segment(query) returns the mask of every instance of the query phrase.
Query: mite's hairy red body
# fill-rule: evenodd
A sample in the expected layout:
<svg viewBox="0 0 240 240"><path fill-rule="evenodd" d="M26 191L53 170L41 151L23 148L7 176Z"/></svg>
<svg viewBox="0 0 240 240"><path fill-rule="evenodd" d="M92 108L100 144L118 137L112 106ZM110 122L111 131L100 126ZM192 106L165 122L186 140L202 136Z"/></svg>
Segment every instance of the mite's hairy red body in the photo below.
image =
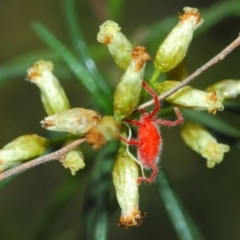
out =
<svg viewBox="0 0 240 240"><path fill-rule="evenodd" d="M159 129L156 123L155 124L152 120L148 119L148 116L143 116L140 120L141 125L139 126L138 131L138 147L137 145L138 153L138 159L144 167L145 168L151 168L152 164L157 164L157 160L158 161L162 143L162 141ZM148 137L150 136L151 138ZM145 140L147 139L148 141Z"/></svg>
<svg viewBox="0 0 240 240"><path fill-rule="evenodd" d="M142 110L141 112L143 113L139 121L133 120L124 120L127 122L138 127L138 139L131 139L129 140L122 136L119 136L121 140L130 145L135 145L137 148L138 162L141 167L147 169L153 169L152 175L148 179L144 175L136 180L139 185L142 181L149 182L153 182L158 172L157 162L158 162L162 144L162 140L159 128L157 124L162 125L171 126L175 126L183 122L183 118L181 113L178 108L173 108L177 116L177 120L173 121L164 120L160 119L155 119L155 116L160 109L160 105L158 101L158 97L156 93L151 89L149 87L146 82L143 82L143 86L147 92L149 92L153 97L155 102L155 106L152 112L148 113Z"/></svg>

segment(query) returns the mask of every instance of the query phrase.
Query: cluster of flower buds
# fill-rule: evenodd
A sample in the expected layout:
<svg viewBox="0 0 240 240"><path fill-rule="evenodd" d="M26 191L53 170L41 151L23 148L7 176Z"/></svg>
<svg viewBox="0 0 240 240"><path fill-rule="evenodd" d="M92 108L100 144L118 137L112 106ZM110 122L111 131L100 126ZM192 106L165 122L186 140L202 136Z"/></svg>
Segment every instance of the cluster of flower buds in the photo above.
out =
<svg viewBox="0 0 240 240"><path fill-rule="evenodd" d="M119 68L124 72L116 88L114 95L114 118L119 122L133 112L138 105L142 88L142 83L144 78L146 61L151 58L143 46L132 47L132 45L122 33L118 24L112 21L106 21L100 26L100 30L97 36L97 40L102 43L106 44L113 59ZM185 66L183 60L187 52L195 30L204 22L196 8L185 7L184 12L180 17L180 21L174 28L159 47L156 53L154 61L156 76L160 73L172 71L176 69L174 73L178 77L172 79L181 80L188 74ZM119 204L122 210L122 213L119 225L124 227L137 226L141 223L141 217L138 208L138 188L136 182L138 175L138 167L123 144L121 144L116 160L113 172L113 179ZM205 110L214 114L218 111L222 111L224 96L218 88L211 91L206 92L186 86L181 89L167 98L167 101L177 106L193 110ZM182 131L182 135L186 143L208 160L207 164L209 168L222 160L224 152L228 151L228 146L223 144L218 144L216 140L203 128L199 126L200 133L187 132L187 130L193 128L188 124L184 125ZM106 143L105 129L103 130L102 126L108 126L107 121L102 124L103 118L86 134L87 141L97 148ZM176 81L166 81L162 83L156 83L157 78L153 76L149 84L162 94L180 83ZM116 132L119 137L119 127L115 125ZM113 135L111 130L110 136Z"/></svg>
<svg viewBox="0 0 240 240"><path fill-rule="evenodd" d="M28 71L27 79L37 85L41 92L41 100L48 116L40 122L46 130L63 132L84 136L87 142L97 149L107 142L119 139L122 120L133 112L139 103L145 72L146 62L151 59L145 47L141 46L133 47L129 40L125 37L117 23L109 20L101 24L97 39L100 43L106 44L113 59L119 68L124 71L114 93L114 116L106 116L102 118L98 112L89 109L79 108L70 108L68 99L58 80L53 74L53 63L41 60L35 63ZM154 60L155 71L149 84L161 94L178 85L179 81L166 81L162 83L156 82L159 73L168 72L179 67L175 80L180 80L188 73L182 61L188 50L194 31L204 22L196 8L185 7L178 23L159 47ZM126 228L141 225L142 217L138 207L139 201L139 195L137 181L139 173L139 167L129 152L125 143L121 143L113 169L113 180L119 204L122 210L119 225ZM226 80L209 87L206 92L186 86L165 99L176 106L193 110L205 110L214 114L218 111L223 110L223 99L236 97L240 92L240 80ZM187 145L207 159L207 165L210 169L217 163L221 162L225 152L229 152L229 146L218 142L203 126L190 122L186 122L181 129L181 135ZM35 135L26 135L18 138L4 147L0 150L0 173L24 161L40 155L47 150L49 142L45 138ZM60 161L64 167L70 169L72 175L85 166L83 154L78 147L63 155Z"/></svg>
<svg viewBox="0 0 240 240"><path fill-rule="evenodd" d="M36 84L39 88L41 92L41 97L42 103L47 114L49 115L58 113L66 110L69 109L69 102L67 97L63 89L58 80L53 74L52 72L54 67L52 62L40 60L33 65L33 67L29 68L28 71L27 80L28 80Z"/></svg>
<svg viewBox="0 0 240 240"><path fill-rule="evenodd" d="M216 139L202 126L196 123L190 122L186 122L183 126L181 130L181 135L186 144L192 149L198 153L204 158L207 159L207 167L212 168L214 167L216 163L220 163L223 159L224 155L224 153L229 151L229 146L225 144L218 143Z"/></svg>
<svg viewBox="0 0 240 240"><path fill-rule="evenodd" d="M214 90L211 92L206 92L196 89L192 88L192 87L187 85L182 88L167 98L165 99L172 104L176 105L183 108L199 111L207 111L214 114L218 111L222 111L224 108L223 104L222 104L224 99L222 93L218 90ZM154 86L157 91L161 94L168 91L169 90L175 86L179 84L179 82L177 81L165 81L162 83L154 83Z"/></svg>
<svg viewBox="0 0 240 240"><path fill-rule="evenodd" d="M40 155L45 152L48 148L48 141L46 138L33 134L29 135L24 135L17 138L6 145L0 150L0 173L6 171L6 170L22 163L25 161L29 160Z"/></svg>
<svg viewBox="0 0 240 240"><path fill-rule="evenodd" d="M180 20L179 22L169 34L160 46L157 51L155 59L155 66L159 72L167 72L176 67L185 57L193 36L194 31L203 23L203 21L200 14L196 8L184 7L184 14L179 16Z"/></svg>
<svg viewBox="0 0 240 240"><path fill-rule="evenodd" d="M119 226L129 228L127 227L138 226L141 224L142 220L141 214L138 207L139 201L139 195L137 181L139 174L139 168L137 164L128 154L126 150L126 144L121 143L114 166L113 171L113 182L115 187L117 199L119 204L121 208L121 215L119 223Z"/></svg>
<svg viewBox="0 0 240 240"><path fill-rule="evenodd" d="M112 21L106 21L100 26L100 30L97 37L97 40L102 43L107 44L109 51L117 65L121 70L125 71L122 76L116 88L114 95L114 117L103 117L86 135L86 141L93 145L94 148L98 148L106 142L106 141L118 139L120 134L120 121L127 116L131 114L138 104L142 89L142 83L144 78L146 61L150 59L145 47L137 46L133 48L131 44L122 33L118 24ZM141 224L142 220L138 207L139 197L137 181L138 177L139 168L135 161L131 158L126 149L126 145L122 143L119 150L115 163L113 171L113 180L119 205L122 210L119 226L126 227L138 226Z"/></svg>

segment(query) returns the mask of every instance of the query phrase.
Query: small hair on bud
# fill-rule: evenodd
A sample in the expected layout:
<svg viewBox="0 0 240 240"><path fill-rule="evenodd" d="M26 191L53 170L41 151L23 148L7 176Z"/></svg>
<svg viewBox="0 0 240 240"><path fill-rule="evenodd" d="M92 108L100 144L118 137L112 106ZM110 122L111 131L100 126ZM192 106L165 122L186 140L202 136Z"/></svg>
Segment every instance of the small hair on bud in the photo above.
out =
<svg viewBox="0 0 240 240"><path fill-rule="evenodd" d="M49 61L40 60L35 63L34 63L33 67L29 68L27 71L27 80L32 81L36 81L37 83L40 79L38 78L41 77L43 75L44 71L48 71L52 72L54 68L54 67L53 63Z"/></svg>
<svg viewBox="0 0 240 240"><path fill-rule="evenodd" d="M195 22L194 30L198 27L203 23L203 19L201 17L200 13L197 8L185 7L183 9L184 13L179 15L179 19L182 21L188 20L190 18L194 18L196 23Z"/></svg>
<svg viewBox="0 0 240 240"><path fill-rule="evenodd" d="M111 20L106 20L99 28L100 30L97 36L97 39L100 43L107 44L111 43L112 40L117 33L120 32L121 29L117 23Z"/></svg>
<svg viewBox="0 0 240 240"><path fill-rule="evenodd" d="M136 69L134 70L139 71L141 69L146 62L147 61L151 59L150 55L147 52L145 47L141 46L137 46L133 48L132 53L132 59L135 59L136 61Z"/></svg>

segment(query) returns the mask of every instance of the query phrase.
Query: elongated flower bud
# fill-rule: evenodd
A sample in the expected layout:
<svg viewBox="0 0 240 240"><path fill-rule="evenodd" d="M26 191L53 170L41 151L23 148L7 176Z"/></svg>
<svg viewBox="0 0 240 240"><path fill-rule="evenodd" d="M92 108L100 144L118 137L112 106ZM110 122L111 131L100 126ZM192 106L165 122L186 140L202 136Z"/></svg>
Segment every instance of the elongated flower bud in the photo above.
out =
<svg viewBox="0 0 240 240"><path fill-rule="evenodd" d="M105 116L100 120L98 121L96 125L91 128L86 134L85 136L86 140L89 144L91 144L94 149L98 149L103 145L105 145L107 141L111 141L119 139L120 133L120 123L117 121L111 116Z"/></svg>
<svg viewBox="0 0 240 240"><path fill-rule="evenodd" d="M81 151L75 148L75 149L68 152L62 157L60 161L65 168L69 168L71 172L72 175L76 175L76 172L85 167L84 158L84 157Z"/></svg>
<svg viewBox="0 0 240 240"><path fill-rule="evenodd" d="M224 99L223 96L220 91L217 90L209 93L196 89L192 88L192 87L187 85L182 88L167 98L165 99L169 102L180 107L200 111L208 110L207 111L214 114L218 111L222 111L224 108L223 104L222 104ZM179 84L179 82L177 81L166 81L162 83L155 83L154 86L157 91L161 94L169 90L175 86Z"/></svg>
<svg viewBox="0 0 240 240"><path fill-rule="evenodd" d="M161 72L166 72L174 68L182 61L186 54L193 36L193 34L197 27L199 27L203 22L202 18L201 18L200 14L196 8L184 7L184 14L179 16L180 20L179 22L170 33L161 45L157 51L155 59L155 65L157 69Z"/></svg>
<svg viewBox="0 0 240 240"><path fill-rule="evenodd" d="M2 172L8 169L20 164L24 161L31 159L40 155L47 150L48 146L48 142L47 139L34 134L30 134L32 135L24 135L17 138L3 147L0 151L0 172Z"/></svg>
<svg viewBox="0 0 240 240"><path fill-rule="evenodd" d="M203 158L207 159L207 167L211 168L215 166L216 163L220 163L223 159L224 155L224 153L229 151L229 146L225 144L218 143L216 139L202 126L196 123L190 122L185 122L181 130L181 135L186 144L192 149L196 152L200 154Z"/></svg>
<svg viewBox="0 0 240 240"><path fill-rule="evenodd" d="M68 110L67 110L57 114L51 115L47 117L42 121L40 122L42 126L48 130L53 131L66 132L78 135L83 134L84 134L99 121L101 117L100 114L92 110L80 108L73 108Z"/></svg>
<svg viewBox="0 0 240 240"><path fill-rule="evenodd" d="M146 61L150 59L150 57L145 48L140 46L136 46L132 52L132 58L130 63L127 69L124 74L123 74L117 87L114 94L114 113L117 120L120 120L127 116L134 110L137 105L139 101L142 88L142 83L144 78Z"/></svg>
<svg viewBox="0 0 240 240"><path fill-rule="evenodd" d="M52 62L49 62L41 60L32 65L34 66L28 69L27 81L28 80L36 84L39 88L41 92L41 99L45 110L48 115L55 114L63 111L69 109L69 102L67 97L57 78L53 75L52 70L53 72L53 66Z"/></svg>
<svg viewBox="0 0 240 240"><path fill-rule="evenodd" d="M131 60L131 55L132 45L121 31L120 32L121 29L118 24L111 20L109 20L105 22L100 26L100 30L97 36L97 39L100 43L107 44L109 51L113 58L115 62L120 69L125 71L129 64Z"/></svg>
<svg viewBox="0 0 240 240"><path fill-rule="evenodd" d="M126 228L134 226L138 226L142 223L140 212L138 208L139 200L139 195L137 181L139 168L135 161L131 159L131 158L127 153L125 144L121 144L114 166L113 173L113 182L115 187L117 199L119 204L121 208L121 215L119 225Z"/></svg>
<svg viewBox="0 0 240 240"><path fill-rule="evenodd" d="M237 97L240 93L240 80L225 80L217 82L216 83L210 86L206 89L206 92L210 92L215 90L219 90L222 94L225 100L226 99L232 99Z"/></svg>

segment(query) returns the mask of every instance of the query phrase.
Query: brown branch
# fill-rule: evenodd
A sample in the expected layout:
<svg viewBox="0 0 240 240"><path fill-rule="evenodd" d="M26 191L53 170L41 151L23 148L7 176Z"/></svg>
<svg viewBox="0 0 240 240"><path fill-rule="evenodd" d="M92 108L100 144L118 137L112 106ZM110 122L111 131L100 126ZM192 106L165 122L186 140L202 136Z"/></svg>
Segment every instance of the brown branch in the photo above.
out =
<svg viewBox="0 0 240 240"><path fill-rule="evenodd" d="M82 143L87 139L83 138L80 138L82 139L78 139L64 147L59 150L43 156L39 157L20 165L13 168L0 174L0 181L1 181L10 177L14 175L24 171L28 169L47 162L54 160L59 160L64 154L70 150L71 150L76 147Z"/></svg>
<svg viewBox="0 0 240 240"><path fill-rule="evenodd" d="M198 69L192 74L176 86L171 89L165 93L164 93L158 97L158 100L161 101L163 100L177 91L191 82L199 75L207 69L213 65L219 62L225 58L229 53L233 51L236 47L240 45L240 36L237 36L239 37L235 40L222 51L217 55L201 67ZM136 111L137 110L145 109L145 108L154 104L154 100L151 100L137 107Z"/></svg>

